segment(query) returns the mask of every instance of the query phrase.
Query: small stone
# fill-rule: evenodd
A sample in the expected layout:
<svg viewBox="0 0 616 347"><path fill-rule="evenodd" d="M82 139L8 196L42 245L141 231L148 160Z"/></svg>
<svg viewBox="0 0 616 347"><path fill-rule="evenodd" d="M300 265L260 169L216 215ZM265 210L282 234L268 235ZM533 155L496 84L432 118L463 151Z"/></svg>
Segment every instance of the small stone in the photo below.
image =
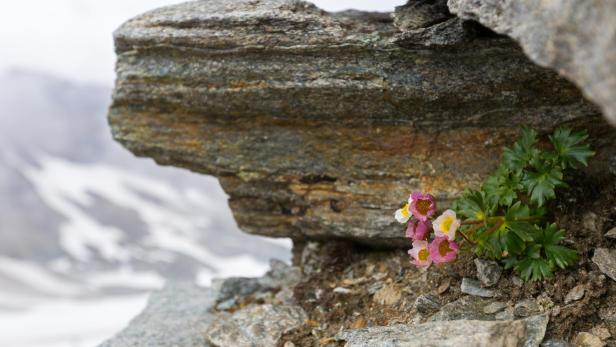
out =
<svg viewBox="0 0 616 347"><path fill-rule="evenodd" d="M431 295L427 295L421 294L423 295L418 296L415 302L415 307L418 312L426 314L433 313L439 310L441 306L437 299Z"/></svg>
<svg viewBox="0 0 616 347"><path fill-rule="evenodd" d="M295 344L293 342L289 341L288 341L284 343L283 347L295 347Z"/></svg>
<svg viewBox="0 0 616 347"><path fill-rule="evenodd" d="M503 302L496 301L489 304L484 307L483 312L487 314L494 314L499 312L503 310L507 307L507 304Z"/></svg>
<svg viewBox="0 0 616 347"><path fill-rule="evenodd" d="M381 282L374 282L368 286L367 290L370 295L372 295L374 294L383 287L384 284Z"/></svg>
<svg viewBox="0 0 616 347"><path fill-rule="evenodd" d="M483 286L490 287L496 284L500 278L502 271L502 267L495 261L487 260L476 258L474 261L477 271L477 277L480 281Z"/></svg>
<svg viewBox="0 0 616 347"><path fill-rule="evenodd" d="M585 286L581 284L576 286L569 291L565 297L564 303L567 304L571 303L571 302L579 300L583 298L585 291Z"/></svg>
<svg viewBox="0 0 616 347"><path fill-rule="evenodd" d="M573 345L568 342L563 340L554 339L550 339L545 341L539 346L544 347L573 347Z"/></svg>
<svg viewBox="0 0 616 347"><path fill-rule="evenodd" d="M613 239L616 239L616 227L612 227L607 233L606 231L605 237Z"/></svg>
<svg viewBox="0 0 616 347"><path fill-rule="evenodd" d="M342 287L337 287L333 289L334 294L335 293L344 294L348 294L352 292L350 289Z"/></svg>
<svg viewBox="0 0 616 347"><path fill-rule="evenodd" d="M514 307L514 315L518 317L527 317L540 312L542 307L533 299L526 299L517 303Z"/></svg>
<svg viewBox="0 0 616 347"><path fill-rule="evenodd" d="M600 325L593 327L590 332L592 334L598 337L602 340L606 340L610 338L611 337L611 333L610 332L605 325Z"/></svg>
<svg viewBox="0 0 616 347"><path fill-rule="evenodd" d="M467 278L462 278L461 290L463 293L475 296L490 298L495 296L495 291L490 289L482 288L479 281L473 279Z"/></svg>
<svg viewBox="0 0 616 347"><path fill-rule="evenodd" d="M401 297L401 292L395 285L389 284L384 286L375 293L372 300L383 305L393 305L398 303Z"/></svg>
<svg viewBox="0 0 616 347"><path fill-rule="evenodd" d="M601 232L602 228L603 228L603 224L600 217L596 214L593 212L587 212L582 218L582 223L584 228L589 231L594 232Z"/></svg>
<svg viewBox="0 0 616 347"><path fill-rule="evenodd" d="M605 343L598 337L590 333L586 332L580 332L576 337L574 342L576 347L601 347L605 346Z"/></svg>
<svg viewBox="0 0 616 347"><path fill-rule="evenodd" d="M551 313L550 311L551 316L555 317L559 315L561 312L561 307L557 305L552 308Z"/></svg>
<svg viewBox="0 0 616 347"><path fill-rule="evenodd" d="M514 286L518 287L522 287L524 283L522 279L519 277L514 275L513 277L512 275L512 282Z"/></svg>
<svg viewBox="0 0 616 347"><path fill-rule="evenodd" d="M616 281L616 250L612 249L602 248L596 248L592 260L599 268L603 273L612 279Z"/></svg>
<svg viewBox="0 0 616 347"><path fill-rule="evenodd" d="M444 293L449 289L451 281L449 280L451 279L447 279L440 284L437 289L437 292L439 295Z"/></svg>

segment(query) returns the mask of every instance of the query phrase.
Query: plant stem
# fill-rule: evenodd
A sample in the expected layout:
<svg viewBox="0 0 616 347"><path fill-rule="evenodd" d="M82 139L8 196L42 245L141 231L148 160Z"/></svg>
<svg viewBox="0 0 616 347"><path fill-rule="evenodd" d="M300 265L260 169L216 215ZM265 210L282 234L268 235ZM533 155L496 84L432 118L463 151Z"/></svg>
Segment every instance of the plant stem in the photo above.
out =
<svg viewBox="0 0 616 347"><path fill-rule="evenodd" d="M466 241L470 243L470 244L474 246L475 245L477 244L469 238L460 230L458 230L458 231Z"/></svg>

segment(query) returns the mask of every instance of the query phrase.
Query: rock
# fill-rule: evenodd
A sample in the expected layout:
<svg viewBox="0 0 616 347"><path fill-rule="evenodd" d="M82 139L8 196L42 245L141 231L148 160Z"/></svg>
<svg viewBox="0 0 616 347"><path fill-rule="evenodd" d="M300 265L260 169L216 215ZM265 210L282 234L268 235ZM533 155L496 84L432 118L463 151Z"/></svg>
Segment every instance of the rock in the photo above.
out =
<svg viewBox="0 0 616 347"><path fill-rule="evenodd" d="M507 304L503 302L499 302L497 301L486 305L483 309L483 312L487 314L494 314L503 311L506 307L507 309Z"/></svg>
<svg viewBox="0 0 616 347"><path fill-rule="evenodd" d="M514 275L511 279L514 286L518 287L522 287L524 284L523 280L519 277Z"/></svg>
<svg viewBox="0 0 616 347"><path fill-rule="evenodd" d="M568 304L574 301L580 300L584 295L585 291L585 285L577 285L569 291L565 297L564 304Z"/></svg>
<svg viewBox="0 0 616 347"><path fill-rule="evenodd" d="M539 346L544 347L574 347L574 346L566 341L562 340L554 339L550 339L545 341Z"/></svg>
<svg viewBox="0 0 616 347"><path fill-rule="evenodd" d="M608 120L616 125L616 1L585 1L555 0L540 2L533 0L499 1L483 0L449 0L448 4L450 11L465 19L477 20L482 24L499 33L504 34L518 41L528 56L539 65L551 67L577 84L589 99L599 104Z"/></svg>
<svg viewBox="0 0 616 347"><path fill-rule="evenodd" d="M480 282L476 280L468 278L462 278L461 289L462 293L465 293L470 295L488 298L496 296L496 291L490 289L482 288Z"/></svg>
<svg viewBox="0 0 616 347"><path fill-rule="evenodd" d="M541 306L533 299L524 299L515 304L514 309L514 315L518 317L527 317L539 313L541 310Z"/></svg>
<svg viewBox="0 0 616 347"><path fill-rule="evenodd" d="M437 312L441 306L440 302L433 296L431 295L422 294L417 297L414 304L417 311L424 314L429 314Z"/></svg>
<svg viewBox="0 0 616 347"><path fill-rule="evenodd" d="M538 347L544 339L547 328L549 321L549 315L544 314L528 317L522 321L525 322L527 330L527 338L524 344L524 347Z"/></svg>
<svg viewBox="0 0 616 347"><path fill-rule="evenodd" d="M495 285L498 281L502 273L502 267L495 261L493 261L476 258L474 261L477 271L477 277L480 281L483 286L489 287Z"/></svg>
<svg viewBox="0 0 616 347"><path fill-rule="evenodd" d="M582 219L582 223L585 229L592 232L597 233L601 233L603 228L603 223L601 219L596 213L592 212L588 212L583 215Z"/></svg>
<svg viewBox="0 0 616 347"><path fill-rule="evenodd" d="M383 305L393 305L398 303L401 297L401 292L394 284L389 284L384 286L375 293L372 300Z"/></svg>
<svg viewBox="0 0 616 347"><path fill-rule="evenodd" d="M429 318L429 321L467 320L494 320L495 318L494 314L485 313L484 308L494 302L493 301L473 296L464 296L457 300L443 305L439 311Z"/></svg>
<svg viewBox="0 0 616 347"><path fill-rule="evenodd" d="M474 22L465 21L459 18L452 18L440 23L436 24L427 28L422 28L404 32L395 36L392 42L399 46L411 48L415 46L452 46L470 42L476 37L475 26Z"/></svg>
<svg viewBox="0 0 616 347"><path fill-rule="evenodd" d="M601 325L596 326L591 329L590 333L596 336L603 341L608 340L611 336L611 334L609 330L605 325L601 324Z"/></svg>
<svg viewBox="0 0 616 347"><path fill-rule="evenodd" d="M605 233L605 237L613 239L616 239L616 227L613 227Z"/></svg>
<svg viewBox="0 0 616 347"><path fill-rule="evenodd" d="M547 316L541 315L522 320L491 321L479 320L466 320L434 321L411 326L401 324L381 327L373 327L356 330L345 330L336 337L346 342L346 347L413 346L429 346L433 347L448 346L515 346L538 347L544 336L547 328L548 320Z"/></svg>
<svg viewBox="0 0 616 347"><path fill-rule="evenodd" d="M237 311L231 315L225 313L219 314L207 330L206 335L209 342L214 346L259 347L267 347L276 345L282 334L286 333L303 325L307 317L302 308L298 306L265 304L261 305L249 306Z"/></svg>
<svg viewBox="0 0 616 347"><path fill-rule="evenodd" d="M264 276L256 278L234 277L223 279L214 279L213 286L217 288L218 292L217 303L219 303L218 308L223 310L232 307L235 303L237 298L282 288L295 286L301 279L301 270L297 267L291 266L279 260L272 259L270 262L270 270Z"/></svg>
<svg viewBox="0 0 616 347"><path fill-rule="evenodd" d="M533 65L511 39L481 37L460 45L405 48L391 42L399 32L392 22L374 14L351 12L330 14L304 2L293 0L213 0L182 3L151 11L126 22L114 34L117 56L117 78L108 118L115 138L136 155L154 158L159 164L176 166L219 177L239 226L246 232L276 237L311 238L346 238L376 246L407 246L402 226L393 220L393 214L411 190L431 191L444 207L466 187L478 184L495 169L503 147L514 141L518 125L525 124L545 132L564 123L592 127L600 116L597 108L585 100L575 87L552 71ZM600 151L610 147L614 137L598 124L602 132ZM437 30L430 38L436 42L439 34Z"/></svg>
<svg viewBox="0 0 616 347"><path fill-rule="evenodd" d="M152 294L144 311L131 321L129 326L110 340L103 343L98 347L166 347L171 346L194 347L206 347L210 346L203 335L203 331L213 322L213 315L209 312L214 306L217 295L215 290L208 288L200 288L188 283L170 283L162 290Z"/></svg>
<svg viewBox="0 0 616 347"><path fill-rule="evenodd" d="M599 268L603 273L612 279L616 281L616 250L603 248L596 248L592 260Z"/></svg>
<svg viewBox="0 0 616 347"><path fill-rule="evenodd" d="M334 294L335 293L344 294L348 294L352 292L350 289L342 287L337 287L333 289Z"/></svg>
<svg viewBox="0 0 616 347"><path fill-rule="evenodd" d="M478 321L458 320L460 321L432 322L410 326L401 324L388 326L369 327L364 329L344 331L337 336L338 340L346 341L345 347L388 347L392 346L421 347L429 346L434 347L457 347L461 346L470 347L491 346L514 347L521 346L525 340L527 335L526 327L523 321Z"/></svg>
<svg viewBox="0 0 616 347"><path fill-rule="evenodd" d="M438 23L443 22L453 17L447 6L447 0L409 0L405 5L395 7L395 10L393 14L394 21L394 25L401 30L405 31L410 30L430 27Z"/></svg>
<svg viewBox="0 0 616 347"><path fill-rule="evenodd" d="M580 332L576 337L574 342L576 347L601 347L605 346L605 343L598 337L594 335L587 332Z"/></svg>

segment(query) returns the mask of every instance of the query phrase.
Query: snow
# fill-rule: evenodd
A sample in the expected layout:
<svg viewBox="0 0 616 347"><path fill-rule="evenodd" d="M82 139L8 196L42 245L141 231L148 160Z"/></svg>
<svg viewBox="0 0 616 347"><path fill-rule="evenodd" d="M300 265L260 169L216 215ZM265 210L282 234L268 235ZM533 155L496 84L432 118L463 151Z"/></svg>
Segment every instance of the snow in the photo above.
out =
<svg viewBox="0 0 616 347"><path fill-rule="evenodd" d="M90 300L79 300L57 299L38 304L29 310L17 312L6 312L0 311L0 346L5 347L93 347L99 344L126 326L133 317L143 310L147 301L148 294L94 299Z"/></svg>

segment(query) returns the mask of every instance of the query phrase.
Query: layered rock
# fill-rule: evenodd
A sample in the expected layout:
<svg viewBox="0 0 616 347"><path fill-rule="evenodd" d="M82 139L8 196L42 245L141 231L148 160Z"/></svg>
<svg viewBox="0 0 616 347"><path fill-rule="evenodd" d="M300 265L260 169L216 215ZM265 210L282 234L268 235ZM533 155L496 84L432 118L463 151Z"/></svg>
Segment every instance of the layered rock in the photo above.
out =
<svg viewBox="0 0 616 347"><path fill-rule="evenodd" d="M534 0L449 0L448 5L451 11L462 18L476 20L499 33L508 35L520 43L526 54L539 65L552 68L576 83L588 98L600 105L606 117L612 124L616 126L616 2L599 0L555 0L539 2Z"/></svg>
<svg viewBox="0 0 616 347"><path fill-rule="evenodd" d="M504 145L511 143L521 123L546 131L565 123L602 128L596 108L584 99L574 86L551 71L532 64L512 40L470 30L456 17L404 36L386 15L351 12L329 14L305 2L290 0L214 0L193 2L157 9L129 21L115 32L118 77L109 116L115 138L137 155L153 157L160 164L179 166L220 178L239 226L247 232L271 236L323 238L342 237L377 245L402 243L401 227L393 221L392 214L411 189L431 192L445 205L468 185L476 184L493 170Z"/></svg>

